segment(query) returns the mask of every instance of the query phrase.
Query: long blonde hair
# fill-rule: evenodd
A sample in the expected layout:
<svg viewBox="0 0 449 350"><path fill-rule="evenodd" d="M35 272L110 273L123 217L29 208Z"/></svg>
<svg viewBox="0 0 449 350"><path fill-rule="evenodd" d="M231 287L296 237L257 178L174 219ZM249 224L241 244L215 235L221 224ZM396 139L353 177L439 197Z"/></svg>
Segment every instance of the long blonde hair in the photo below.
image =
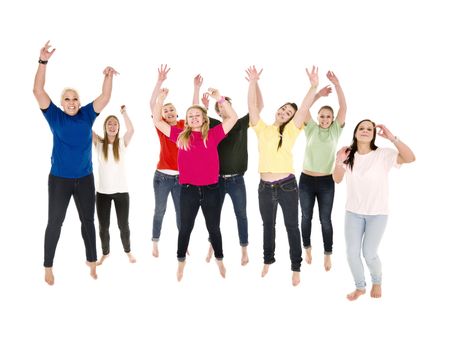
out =
<svg viewBox="0 0 449 350"><path fill-rule="evenodd" d="M201 127L201 133L204 145L207 147L206 143L208 135L210 121L207 115L207 110L203 107L199 105L193 105L187 109L186 114L192 109L196 109L201 110L204 121ZM177 147L184 150L188 150L190 145L190 137L192 133L192 128L188 125L187 116L185 124L184 129L179 135L177 141Z"/></svg>
<svg viewBox="0 0 449 350"><path fill-rule="evenodd" d="M120 123L117 117L113 115L109 115L105 120L103 126L104 133L104 137L99 139L102 144L102 151L105 159L107 160L108 158L108 148L109 143L106 129L107 123L111 118L117 119L116 120L118 124L118 131L115 137L113 144L113 153L115 161L117 162L120 160L119 149L119 139Z"/></svg>

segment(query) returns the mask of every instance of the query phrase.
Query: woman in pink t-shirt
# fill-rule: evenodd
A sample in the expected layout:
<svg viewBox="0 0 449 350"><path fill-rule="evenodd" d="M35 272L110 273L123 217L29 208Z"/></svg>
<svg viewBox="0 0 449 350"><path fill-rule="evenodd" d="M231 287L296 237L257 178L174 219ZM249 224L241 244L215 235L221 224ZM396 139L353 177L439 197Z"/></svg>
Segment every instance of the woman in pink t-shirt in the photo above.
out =
<svg viewBox="0 0 449 350"><path fill-rule="evenodd" d="M220 229L220 198L218 181L219 175L219 160L217 147L238 120L237 115L229 103L216 89L209 89L209 95L225 108L230 118L221 124L209 129L209 121L206 110L198 105L194 105L187 109L184 129L169 125L161 116L161 108L168 93L168 89L161 89L153 113L153 120L156 127L165 135L178 146L178 158L179 180L181 187L180 203L181 213L181 223L178 238L178 264L177 277L179 282L182 278L185 265L186 254L190 237L199 208L201 207L222 278L226 272L223 262L222 239Z"/></svg>
<svg viewBox="0 0 449 350"><path fill-rule="evenodd" d="M362 251L372 279L371 297L380 299L381 295L382 272L380 259L376 253L386 226L388 215L388 173L393 166L398 167L403 163L410 163L416 160L411 149L390 132L384 125L377 125L378 135L389 140L395 145L396 149L386 148L379 148L375 145L376 133L376 124L370 120L365 119L358 123L354 130L352 143L350 147L344 147L337 153L336 164L333 174L334 181L339 184L346 173L347 191L345 226L345 236L348 262L357 288L346 296L351 302L364 294L366 285L363 266L360 255Z"/></svg>

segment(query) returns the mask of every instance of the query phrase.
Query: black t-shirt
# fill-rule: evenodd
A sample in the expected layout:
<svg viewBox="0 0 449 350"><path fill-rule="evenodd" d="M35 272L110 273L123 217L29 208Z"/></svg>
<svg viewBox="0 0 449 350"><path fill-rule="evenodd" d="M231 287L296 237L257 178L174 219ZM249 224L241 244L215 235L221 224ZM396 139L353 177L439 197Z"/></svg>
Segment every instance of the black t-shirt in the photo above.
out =
<svg viewBox="0 0 449 350"><path fill-rule="evenodd" d="M220 175L243 174L246 172L248 163L247 140L247 133L249 125L249 114L248 114L241 118L240 118L224 139L219 143L218 147L220 166ZM210 117L210 128L222 123L218 120Z"/></svg>

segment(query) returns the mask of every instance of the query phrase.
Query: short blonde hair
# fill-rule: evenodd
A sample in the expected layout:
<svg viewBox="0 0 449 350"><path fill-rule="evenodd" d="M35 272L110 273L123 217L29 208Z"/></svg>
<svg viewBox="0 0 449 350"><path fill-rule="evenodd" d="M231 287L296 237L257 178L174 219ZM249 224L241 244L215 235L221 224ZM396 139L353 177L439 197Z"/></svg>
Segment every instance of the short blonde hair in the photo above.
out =
<svg viewBox="0 0 449 350"><path fill-rule="evenodd" d="M64 88L61 94L61 104L64 98L64 96L67 92L71 92L75 93L76 97L77 97L79 102L80 102L80 99L78 91L76 89L68 87Z"/></svg>

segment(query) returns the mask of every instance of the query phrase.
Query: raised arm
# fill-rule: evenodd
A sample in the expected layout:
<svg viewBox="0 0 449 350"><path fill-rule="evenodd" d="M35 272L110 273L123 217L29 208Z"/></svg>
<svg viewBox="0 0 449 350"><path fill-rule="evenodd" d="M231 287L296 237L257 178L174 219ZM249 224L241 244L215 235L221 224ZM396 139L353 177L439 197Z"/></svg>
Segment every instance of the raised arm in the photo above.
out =
<svg viewBox="0 0 449 350"><path fill-rule="evenodd" d="M408 163L415 162L416 158L413 152L405 143L401 141L389 131L385 125L380 124L376 126L379 130L378 135L391 141L396 147L399 153L397 159L398 164Z"/></svg>
<svg viewBox="0 0 449 350"><path fill-rule="evenodd" d="M165 136L169 137L170 135L170 125L163 120L162 115L162 107L169 90L165 88L161 89L160 88L153 110L152 108L153 118L153 122L156 128L162 132Z"/></svg>
<svg viewBox="0 0 449 350"><path fill-rule="evenodd" d="M263 70L262 69L258 72L255 66L250 66L246 71L247 75L246 80L250 81L249 82L248 95L248 106L250 122L250 126L255 126L258 122L260 118L260 111L258 101L258 90L260 97L262 96L258 85L258 81ZM263 100L262 105L263 107Z"/></svg>
<svg viewBox="0 0 449 350"><path fill-rule="evenodd" d="M313 66L310 73L306 68L306 72L309 78L311 86L310 87L299 108L296 112L293 118L294 123L297 128L301 128L306 118L310 108L313 104L319 80L318 77L318 67Z"/></svg>
<svg viewBox="0 0 449 350"><path fill-rule="evenodd" d="M47 41L40 51L38 68L36 73L34 82L33 93L41 109L45 109L49 107L51 101L44 87L45 85L46 70L47 64L49 60L54 53L55 49L50 50L51 46L49 41Z"/></svg>
<svg viewBox="0 0 449 350"><path fill-rule="evenodd" d="M114 75L120 74L113 68L108 66L103 70L104 78L101 94L94 101L93 105L95 113L100 113L106 106L109 102L111 97L112 91L112 87L113 79Z"/></svg>
<svg viewBox="0 0 449 350"><path fill-rule="evenodd" d="M92 141L95 146L96 146L100 139L99 135L97 134L92 130Z"/></svg>
<svg viewBox="0 0 449 350"><path fill-rule="evenodd" d="M336 157L336 161L334 170L332 174L333 179L336 183L340 183L345 175L345 171L344 162L347 158L350 150L349 147L342 147L337 153Z"/></svg>
<svg viewBox="0 0 449 350"><path fill-rule="evenodd" d="M161 65L158 69L158 79L153 90L150 101L150 107L153 112L153 110L157 99L160 92L160 91L163 81L165 81L167 77L167 75L171 68L167 68L167 67L166 63L165 65Z"/></svg>
<svg viewBox="0 0 449 350"><path fill-rule="evenodd" d="M202 85L203 81L203 79L201 75L199 74L194 77L194 91L192 104L195 105L199 105L199 101L200 89Z"/></svg>
<svg viewBox="0 0 449 350"><path fill-rule="evenodd" d="M264 104L262 94L257 80L256 83L256 91L257 107L259 111L259 113L263 110L264 106ZM260 74L262 71L261 69Z"/></svg>
<svg viewBox="0 0 449 350"><path fill-rule="evenodd" d="M225 134L226 134L233 128L236 123L238 119L238 117L235 111L229 102L222 96L221 95L217 89L209 88L208 91L209 91L209 95L217 101L217 103L222 105L226 113L229 117L230 118L225 118L222 123L222 126Z"/></svg>
<svg viewBox="0 0 449 350"><path fill-rule="evenodd" d="M129 118L126 107L125 105L122 105L120 111L124 119L126 128L126 131L124 135L124 143L126 147L128 146L131 140L134 133L134 128L130 118Z"/></svg>
<svg viewBox="0 0 449 350"><path fill-rule="evenodd" d="M347 109L346 100L342 89L338 79L335 74L331 71L328 71L327 76L327 78L331 81L335 88L335 90L337 94L339 106L339 110L338 110L336 119L341 127L344 126L345 122Z"/></svg>

